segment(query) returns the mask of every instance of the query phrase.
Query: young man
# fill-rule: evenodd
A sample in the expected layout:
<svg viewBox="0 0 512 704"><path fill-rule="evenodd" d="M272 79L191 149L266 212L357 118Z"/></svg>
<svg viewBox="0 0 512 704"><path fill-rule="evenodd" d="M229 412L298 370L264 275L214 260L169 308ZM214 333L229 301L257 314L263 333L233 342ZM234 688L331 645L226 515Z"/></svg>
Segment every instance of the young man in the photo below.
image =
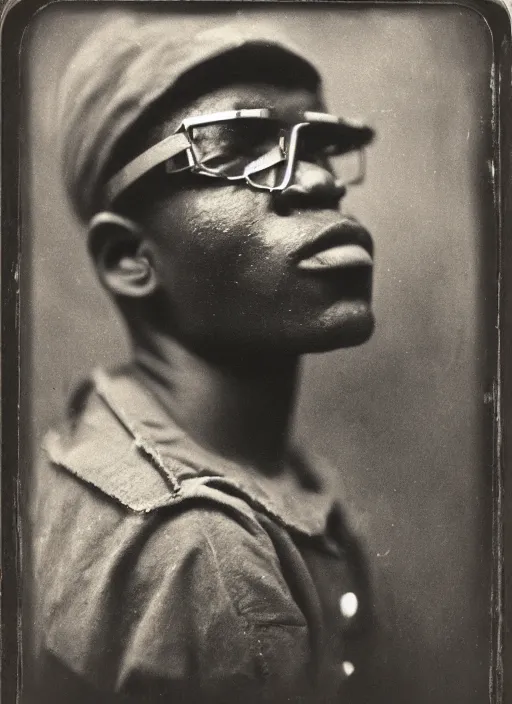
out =
<svg viewBox="0 0 512 704"><path fill-rule="evenodd" d="M133 362L122 369L97 371L72 399L66 424L46 439L46 460L38 470L34 520L36 615L38 622L38 701L43 702L351 702L384 701L377 676L376 615L365 562L335 494L336 472L289 443L300 355L364 343L371 335L372 240L365 228L339 211L349 183L360 180L360 150L372 140L372 130L326 113L317 71L295 48L260 27L237 23L176 40L166 19L130 16L114 20L91 37L70 65L62 93L64 176L75 211L89 226L89 247L100 281L110 293L126 323L133 346Z"/></svg>

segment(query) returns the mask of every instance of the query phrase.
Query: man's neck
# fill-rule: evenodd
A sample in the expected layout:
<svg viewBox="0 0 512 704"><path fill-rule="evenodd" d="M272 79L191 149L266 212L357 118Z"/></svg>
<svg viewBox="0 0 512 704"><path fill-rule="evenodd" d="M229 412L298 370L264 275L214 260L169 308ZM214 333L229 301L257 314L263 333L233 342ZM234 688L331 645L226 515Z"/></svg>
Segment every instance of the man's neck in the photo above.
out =
<svg viewBox="0 0 512 704"><path fill-rule="evenodd" d="M247 465L266 474L278 474L283 470L289 446L290 426L293 412L298 371L298 358L294 357L261 361L221 363L213 362L195 354L174 340L152 332L134 344L134 357L140 368L145 372L148 383L175 421L199 444L224 458Z"/></svg>

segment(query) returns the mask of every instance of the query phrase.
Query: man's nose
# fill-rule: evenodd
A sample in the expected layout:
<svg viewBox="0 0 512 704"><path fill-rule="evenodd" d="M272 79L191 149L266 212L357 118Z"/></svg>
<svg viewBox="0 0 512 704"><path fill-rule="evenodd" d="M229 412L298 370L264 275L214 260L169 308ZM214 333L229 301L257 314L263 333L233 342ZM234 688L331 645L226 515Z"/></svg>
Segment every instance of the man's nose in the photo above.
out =
<svg viewBox="0 0 512 704"><path fill-rule="evenodd" d="M276 209L282 209L286 210L303 208L318 209L338 209L340 201L346 193L346 187L337 182L332 172L327 168L321 165L303 161L298 161L295 168L293 177L290 185L282 191L274 194Z"/></svg>

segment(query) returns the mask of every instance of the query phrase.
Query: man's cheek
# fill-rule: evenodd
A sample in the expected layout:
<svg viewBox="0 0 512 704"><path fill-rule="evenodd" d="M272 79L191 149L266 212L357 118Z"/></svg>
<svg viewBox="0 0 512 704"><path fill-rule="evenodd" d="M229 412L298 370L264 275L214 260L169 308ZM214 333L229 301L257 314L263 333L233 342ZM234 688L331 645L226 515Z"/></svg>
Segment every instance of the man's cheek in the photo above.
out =
<svg viewBox="0 0 512 704"><path fill-rule="evenodd" d="M267 213L266 206L268 198L263 194L257 193L244 185L222 185L204 191L194 199L193 206L188 212L189 218L199 226L207 229L221 237L229 234L235 238L246 233L257 231L260 223Z"/></svg>

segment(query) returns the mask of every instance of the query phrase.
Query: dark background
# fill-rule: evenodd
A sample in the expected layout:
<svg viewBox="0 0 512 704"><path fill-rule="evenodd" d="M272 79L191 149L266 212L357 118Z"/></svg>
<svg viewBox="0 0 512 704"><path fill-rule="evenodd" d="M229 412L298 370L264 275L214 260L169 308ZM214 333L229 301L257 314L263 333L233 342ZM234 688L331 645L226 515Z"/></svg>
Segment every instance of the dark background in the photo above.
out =
<svg viewBox="0 0 512 704"><path fill-rule="evenodd" d="M260 9L244 5L243 13L261 13L282 25L317 61L325 78L327 102L330 112L367 118L379 134L369 154L367 182L347 197L345 206L368 227L376 239L375 306L377 329L371 342L360 348L307 358L296 427L317 449L336 463L359 530L367 537L370 556L395 595L388 614L394 624L396 654L408 674L411 702L471 704L486 702L490 662L491 486L490 416L492 344L487 345L494 323L495 238L491 178L492 37L483 18L474 11L450 5L377 8L287 4ZM111 365L128 355L124 333L108 300L96 284L85 250L85 232L69 213L60 179L55 136L56 84L77 44L109 8L64 3L39 11L25 37L24 91L26 128L21 150L27 176L23 193L21 274L25 292L20 308L24 338L22 386L31 395L30 445L36 453L43 432L60 414L71 389L93 365ZM176 32L188 22L204 27L235 11L206 5L191 10L176 2Z"/></svg>

